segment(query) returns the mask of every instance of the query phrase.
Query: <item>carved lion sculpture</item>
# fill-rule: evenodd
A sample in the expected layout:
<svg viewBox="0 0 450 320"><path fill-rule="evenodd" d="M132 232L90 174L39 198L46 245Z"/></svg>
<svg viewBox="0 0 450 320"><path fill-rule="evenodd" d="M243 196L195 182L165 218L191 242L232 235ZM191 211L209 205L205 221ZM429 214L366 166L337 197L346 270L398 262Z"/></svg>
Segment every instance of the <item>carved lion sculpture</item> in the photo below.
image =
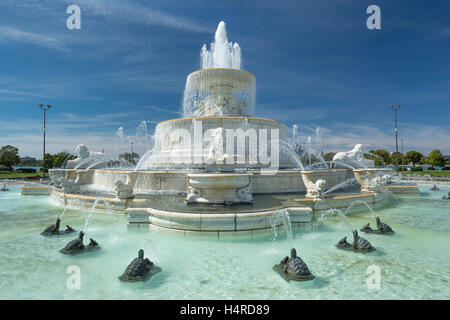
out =
<svg viewBox="0 0 450 320"><path fill-rule="evenodd" d="M335 162L339 162L348 164L357 167L373 167L375 163L371 160L365 159L363 156L364 153L362 144L356 144L352 150L351 151L343 152L339 152L333 157L333 161Z"/></svg>

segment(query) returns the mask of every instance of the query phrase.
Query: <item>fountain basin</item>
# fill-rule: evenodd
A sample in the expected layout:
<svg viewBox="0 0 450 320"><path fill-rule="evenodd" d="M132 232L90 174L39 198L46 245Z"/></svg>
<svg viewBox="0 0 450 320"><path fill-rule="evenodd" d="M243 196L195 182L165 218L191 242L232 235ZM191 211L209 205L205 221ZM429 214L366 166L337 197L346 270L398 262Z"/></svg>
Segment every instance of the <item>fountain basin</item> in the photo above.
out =
<svg viewBox="0 0 450 320"><path fill-rule="evenodd" d="M185 235L197 235L219 237L223 236L246 235L251 235L272 232L273 227L281 226L285 222L273 218L280 209L278 208L254 212L248 212L208 213L202 213L182 212L163 210L152 208L131 208L126 210L127 216L140 217L141 219L146 215L148 216L147 221L151 229L164 232L172 232L181 233ZM312 218L313 212L311 208L305 207L290 207L286 209L290 216L292 227L300 227L310 222ZM142 226L143 222L136 221L133 224L137 226Z"/></svg>
<svg viewBox="0 0 450 320"><path fill-rule="evenodd" d="M22 186L21 189L21 195L28 196L49 196L51 192L51 188L47 186Z"/></svg>

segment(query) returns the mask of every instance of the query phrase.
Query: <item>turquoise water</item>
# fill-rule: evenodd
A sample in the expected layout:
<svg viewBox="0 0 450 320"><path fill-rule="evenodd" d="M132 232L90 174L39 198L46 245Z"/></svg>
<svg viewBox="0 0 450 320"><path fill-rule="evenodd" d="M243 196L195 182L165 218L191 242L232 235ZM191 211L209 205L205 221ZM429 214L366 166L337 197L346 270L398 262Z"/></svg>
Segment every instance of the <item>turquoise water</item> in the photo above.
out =
<svg viewBox="0 0 450 320"><path fill-rule="evenodd" d="M446 187L435 193L428 191L429 186L421 187L421 197L404 196L396 203L375 212L397 232L393 237L360 233L378 249L373 253L364 255L340 250L333 246L343 237L351 235L346 224L337 217L327 217L317 228L307 227L295 231L293 244L316 278L312 281L300 283L286 282L271 268L289 253L289 242L283 234L262 236L254 239L247 238L217 239L166 234L148 230L135 230L127 229L125 216L120 214L94 212L85 239L94 238L103 248L99 251L77 256L64 256L57 251L77 235L73 234L49 239L38 234L63 212L47 197L20 197L18 186L12 186L10 192L0 193L0 299L7 299L450 299L450 201L440 199L447 191ZM144 283L122 283L117 279L142 246L145 253L163 271ZM88 212L68 209L61 224L68 224L78 230L83 227ZM381 269L380 289L369 289L366 284L368 267L375 265ZM80 268L81 284L80 289L69 289L66 284L69 276L67 268L74 265ZM356 213L349 216L350 223L359 229L368 222L375 226L375 218L369 213Z"/></svg>

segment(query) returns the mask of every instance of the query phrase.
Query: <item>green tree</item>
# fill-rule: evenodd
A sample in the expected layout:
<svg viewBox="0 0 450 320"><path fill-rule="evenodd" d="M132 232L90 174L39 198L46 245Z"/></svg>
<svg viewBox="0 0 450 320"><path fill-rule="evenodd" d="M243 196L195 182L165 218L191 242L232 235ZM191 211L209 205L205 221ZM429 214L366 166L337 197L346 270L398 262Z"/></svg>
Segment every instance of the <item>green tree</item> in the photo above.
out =
<svg viewBox="0 0 450 320"><path fill-rule="evenodd" d="M369 152L365 154L364 155L365 158L370 159L374 161L375 166L383 166L390 163L390 155L388 151L384 149L378 149L376 150L369 150Z"/></svg>
<svg viewBox="0 0 450 320"><path fill-rule="evenodd" d="M390 154L389 163L392 164L396 164L396 156L398 159L398 164L401 165L401 161L403 154L401 152L395 153L397 152L392 152L391 156Z"/></svg>
<svg viewBox="0 0 450 320"><path fill-rule="evenodd" d="M446 161L441 151L437 149L434 149L428 156L429 160L429 164L433 166L438 166L440 167L445 166Z"/></svg>
<svg viewBox="0 0 450 320"><path fill-rule="evenodd" d="M124 153L119 155L119 160L125 161L131 165L136 165L138 160L140 156L136 153L135 152L131 153Z"/></svg>
<svg viewBox="0 0 450 320"><path fill-rule="evenodd" d="M75 157L77 156L71 154L66 151L63 151L53 156L53 167L56 168L61 168L68 160L72 160L78 157Z"/></svg>
<svg viewBox="0 0 450 320"><path fill-rule="evenodd" d="M44 157L45 161L45 169L52 169L54 166L54 156L50 154L46 153ZM41 166L44 166L44 161L41 160L40 163Z"/></svg>
<svg viewBox="0 0 450 320"><path fill-rule="evenodd" d="M415 168L415 165L420 163L423 157L423 155L419 152L412 150L413 151L408 151L405 155L404 159L405 163L412 163Z"/></svg>
<svg viewBox="0 0 450 320"><path fill-rule="evenodd" d="M324 160L327 161L332 161L334 156L337 154L334 152L327 152L329 153L325 153L323 156Z"/></svg>
<svg viewBox="0 0 450 320"><path fill-rule="evenodd" d="M18 154L20 150L16 147L9 145L7 145L0 148L0 165L7 167L12 171L12 166L17 164L20 162L20 158Z"/></svg>

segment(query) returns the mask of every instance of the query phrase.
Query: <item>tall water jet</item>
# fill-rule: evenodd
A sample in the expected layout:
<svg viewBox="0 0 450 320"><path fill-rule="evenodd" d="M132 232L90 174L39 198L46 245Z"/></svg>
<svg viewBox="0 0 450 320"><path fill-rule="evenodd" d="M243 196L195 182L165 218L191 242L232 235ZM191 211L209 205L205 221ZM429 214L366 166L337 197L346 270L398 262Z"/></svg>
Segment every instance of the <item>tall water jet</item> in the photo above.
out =
<svg viewBox="0 0 450 320"><path fill-rule="evenodd" d="M90 209L86 218L84 228L83 226L83 231L86 232L93 212L95 209L99 201L103 201L103 202L108 209L109 207L109 205L104 198L96 198L93 204Z"/></svg>
<svg viewBox="0 0 450 320"><path fill-rule="evenodd" d="M237 115L246 116L253 113L256 93L255 79L253 75L245 71L239 71L241 68L241 50L238 43L228 42L227 33L225 28L225 24L222 20L219 24L215 34L215 39L208 50L206 45L203 45L201 52L201 70L192 73L188 76L184 93L183 102L183 111L185 117L196 116L209 116L213 115L218 116Z"/></svg>
<svg viewBox="0 0 450 320"><path fill-rule="evenodd" d="M238 43L228 42L227 32L225 27L226 25L224 21L221 21L218 26L215 34L215 38L214 42L210 44L210 50L208 50L206 44L204 44L201 50L201 65L202 69L217 68L222 68L241 69L241 51L240 47Z"/></svg>

